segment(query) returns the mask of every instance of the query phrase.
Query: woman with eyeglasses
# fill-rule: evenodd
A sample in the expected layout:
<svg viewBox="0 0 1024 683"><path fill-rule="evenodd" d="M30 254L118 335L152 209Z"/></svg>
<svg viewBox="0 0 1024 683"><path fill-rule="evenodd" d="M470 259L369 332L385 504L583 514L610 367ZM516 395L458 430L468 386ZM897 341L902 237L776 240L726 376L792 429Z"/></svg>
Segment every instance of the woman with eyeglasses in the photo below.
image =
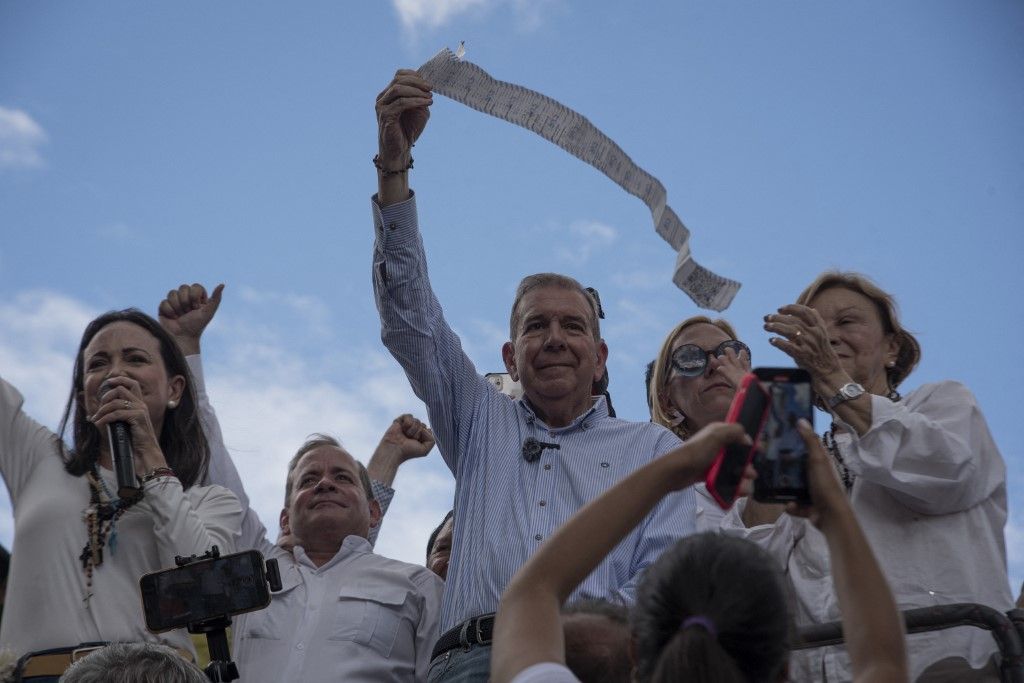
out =
<svg viewBox="0 0 1024 683"><path fill-rule="evenodd" d="M920 360L920 344L900 323L893 298L867 278L855 273L827 272L815 279L796 300L765 317L764 329L774 335L769 341L810 373L820 409L827 412L832 422L823 440L902 610L955 603L981 603L1005 612L1014 606L1008 580L1004 533L1007 511L1004 463L973 394L958 382L945 381L922 385L902 396L898 389ZM829 569L821 535L801 521L782 516L773 524L750 532L763 535L762 547L774 547L813 621L833 621L840 615L827 578ZM994 639L979 629L964 628L918 634L909 640L911 670L916 680L992 680L997 674ZM827 673L829 679L844 680L848 660L831 650L818 650L808 675Z"/></svg>
<svg viewBox="0 0 1024 683"><path fill-rule="evenodd" d="M750 349L736 338L736 332L726 320L695 316L678 323L667 335L654 362L649 389L652 421L668 428L685 440L707 425L725 419L735 391L744 375L750 371ZM703 482L695 486L698 498L697 527L699 531L717 528L723 512L707 492Z"/></svg>

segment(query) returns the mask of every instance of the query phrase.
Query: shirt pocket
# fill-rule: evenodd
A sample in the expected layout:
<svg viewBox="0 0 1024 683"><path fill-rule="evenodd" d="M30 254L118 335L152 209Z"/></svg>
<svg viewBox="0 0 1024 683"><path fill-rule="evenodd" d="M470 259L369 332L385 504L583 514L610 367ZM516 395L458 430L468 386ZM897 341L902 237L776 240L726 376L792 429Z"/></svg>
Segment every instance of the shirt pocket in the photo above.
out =
<svg viewBox="0 0 1024 683"><path fill-rule="evenodd" d="M342 586L338 591L334 629L329 641L347 641L371 648L384 657L390 657L406 613L405 605L409 597L408 589L398 586L369 586Z"/></svg>
<svg viewBox="0 0 1024 683"><path fill-rule="evenodd" d="M291 607L301 597L295 593L301 582L296 572L288 572L286 576L282 578L282 590L271 594L271 604L266 608L235 617L239 620L244 620L242 638L247 638L263 640L278 640L292 637L296 627L296 619L294 611Z"/></svg>

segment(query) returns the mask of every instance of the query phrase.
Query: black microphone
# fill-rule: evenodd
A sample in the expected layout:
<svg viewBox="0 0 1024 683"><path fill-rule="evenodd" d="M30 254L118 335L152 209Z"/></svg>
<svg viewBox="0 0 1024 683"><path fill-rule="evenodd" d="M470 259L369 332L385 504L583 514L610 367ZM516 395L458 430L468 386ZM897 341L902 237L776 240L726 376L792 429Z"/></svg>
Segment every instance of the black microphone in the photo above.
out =
<svg viewBox="0 0 1024 683"><path fill-rule="evenodd" d="M533 437L529 437L523 442L522 449L522 455L525 461L529 463L537 461L540 457L544 449L560 449L560 445L556 443L542 442Z"/></svg>
<svg viewBox="0 0 1024 683"><path fill-rule="evenodd" d="M119 421L107 425L109 443L113 466L117 480L117 494L119 498L127 500L137 500L143 496L135 474L133 452L131 440L130 427L127 423ZM101 398L113 387L104 383L99 394Z"/></svg>

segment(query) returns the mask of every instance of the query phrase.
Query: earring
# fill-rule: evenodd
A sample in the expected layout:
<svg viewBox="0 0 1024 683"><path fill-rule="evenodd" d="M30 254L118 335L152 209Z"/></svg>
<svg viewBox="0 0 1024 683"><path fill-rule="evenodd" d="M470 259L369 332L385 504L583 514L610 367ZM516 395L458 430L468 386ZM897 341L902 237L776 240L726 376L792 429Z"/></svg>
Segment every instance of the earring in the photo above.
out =
<svg viewBox="0 0 1024 683"><path fill-rule="evenodd" d="M169 409L173 409L177 407L178 403L178 402L172 399L167 402L167 406Z"/></svg>
<svg viewBox="0 0 1024 683"><path fill-rule="evenodd" d="M671 409L667 411L669 418L669 427L677 427L685 421L685 415L676 409Z"/></svg>
<svg viewBox="0 0 1024 683"><path fill-rule="evenodd" d="M890 361L885 365L889 368L894 368L896 364L896 362L894 361Z"/></svg>

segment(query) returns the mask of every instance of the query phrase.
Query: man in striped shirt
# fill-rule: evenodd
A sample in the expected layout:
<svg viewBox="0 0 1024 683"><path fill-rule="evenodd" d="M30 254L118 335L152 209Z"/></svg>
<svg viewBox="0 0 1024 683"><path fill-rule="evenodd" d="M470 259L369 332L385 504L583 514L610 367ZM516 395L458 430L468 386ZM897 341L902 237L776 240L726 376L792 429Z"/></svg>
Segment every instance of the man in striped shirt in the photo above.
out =
<svg viewBox="0 0 1024 683"><path fill-rule="evenodd" d="M445 319L429 283L413 193L409 190L410 148L426 126L431 100L429 85L414 72L402 70L376 100L379 128L378 193L373 202L375 234L373 278L384 343L404 368L417 395L425 402L439 449L456 480L454 541L442 606L441 637L434 651L428 681L486 681L493 614L507 582L540 543L581 507L624 476L679 444L677 437L660 426L610 418L605 398L591 396L592 383L603 375L608 349L600 335L596 302L574 279L551 273L529 276L520 283L510 317L510 339L501 350L509 373L524 386L524 398L513 400L499 393L475 368ZM572 598L590 597L632 603L638 574L678 537L694 532L694 494L688 490L667 497L582 584Z"/></svg>

